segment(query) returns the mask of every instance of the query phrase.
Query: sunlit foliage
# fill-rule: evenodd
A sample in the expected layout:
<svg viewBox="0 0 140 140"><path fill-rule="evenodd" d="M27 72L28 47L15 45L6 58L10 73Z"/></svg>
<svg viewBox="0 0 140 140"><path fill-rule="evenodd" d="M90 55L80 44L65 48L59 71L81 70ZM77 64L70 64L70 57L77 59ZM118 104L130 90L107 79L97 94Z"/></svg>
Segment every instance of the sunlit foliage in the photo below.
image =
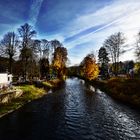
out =
<svg viewBox="0 0 140 140"><path fill-rule="evenodd" d="M63 75L65 75L66 66L67 58L67 49L63 47L59 46L61 47L57 47L55 50L52 64L53 68L56 70L58 78L59 77L63 77Z"/></svg>
<svg viewBox="0 0 140 140"><path fill-rule="evenodd" d="M99 72L99 68L97 64L96 65L96 61L95 58L93 54L88 54L90 55L87 55L81 63L81 75L87 79L90 80L92 80L98 77Z"/></svg>
<svg viewBox="0 0 140 140"><path fill-rule="evenodd" d="M136 63L134 67L135 71L136 74L140 74L140 63Z"/></svg>

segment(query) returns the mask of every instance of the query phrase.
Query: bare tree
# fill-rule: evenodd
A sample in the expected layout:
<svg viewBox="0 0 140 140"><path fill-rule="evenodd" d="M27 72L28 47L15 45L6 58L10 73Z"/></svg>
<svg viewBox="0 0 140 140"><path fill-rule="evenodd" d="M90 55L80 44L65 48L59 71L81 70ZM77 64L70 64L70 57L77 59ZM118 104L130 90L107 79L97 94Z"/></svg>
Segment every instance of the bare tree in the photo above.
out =
<svg viewBox="0 0 140 140"><path fill-rule="evenodd" d="M33 27L27 23L25 23L25 24L21 26L18 30L20 36L22 40L22 45L21 43L22 47L21 45L22 48L27 47L31 46L30 45L30 42L33 36L34 37L36 35L36 31L32 29L34 28Z"/></svg>
<svg viewBox="0 0 140 140"><path fill-rule="evenodd" d="M44 77L48 74L49 70L49 50L50 52L49 47L49 42L45 39L41 39L43 40L33 40L33 45L32 47L33 49L36 53L37 55L38 53L39 59L38 63L39 61L39 77Z"/></svg>
<svg viewBox="0 0 140 140"><path fill-rule="evenodd" d="M41 49L40 49L42 52L43 57L47 58L48 59L49 59L50 51L50 42L48 40L44 39L42 39L41 42Z"/></svg>
<svg viewBox="0 0 140 140"><path fill-rule="evenodd" d="M42 54L41 45L41 41L37 39L33 40L31 40L30 48L31 48L34 53L35 55L36 53L36 59L38 54L39 55L39 59L40 59L42 55L41 52Z"/></svg>
<svg viewBox="0 0 140 140"><path fill-rule="evenodd" d="M16 54L19 43L19 41L17 35L13 32L8 32L8 33L4 35L3 39L1 41L0 45L1 55L6 56L4 57L8 57L9 61L9 68L8 68L10 73L12 73L13 61L14 57Z"/></svg>
<svg viewBox="0 0 140 140"><path fill-rule="evenodd" d="M117 65L119 61L120 55L124 53L125 51L124 52L124 47L125 39L123 33L120 32L116 33L108 37L108 39L106 39L103 45L103 48L104 46L110 55L112 62L114 65L114 73L117 77L118 71L118 67Z"/></svg>
<svg viewBox="0 0 140 140"><path fill-rule="evenodd" d="M135 53L138 61L140 61L140 31L137 36L136 43L136 48Z"/></svg>
<svg viewBox="0 0 140 140"><path fill-rule="evenodd" d="M51 43L53 50L56 51L54 50L58 47L61 47L63 45L57 40L52 40Z"/></svg>

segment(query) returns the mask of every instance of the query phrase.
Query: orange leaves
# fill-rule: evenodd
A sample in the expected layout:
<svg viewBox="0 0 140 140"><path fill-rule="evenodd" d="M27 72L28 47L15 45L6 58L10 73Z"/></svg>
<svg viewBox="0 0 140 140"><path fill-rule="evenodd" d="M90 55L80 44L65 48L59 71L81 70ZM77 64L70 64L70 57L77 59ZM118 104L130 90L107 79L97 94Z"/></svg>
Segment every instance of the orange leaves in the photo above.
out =
<svg viewBox="0 0 140 140"><path fill-rule="evenodd" d="M87 56L86 56L82 62L81 66L82 64L82 71L81 72L82 76L83 76L88 79L91 80L92 80L98 77L99 72L99 68L97 64L96 65L96 61L93 54L91 56L91 54Z"/></svg>
<svg viewBox="0 0 140 140"><path fill-rule="evenodd" d="M67 49L63 47L59 47L55 48L54 56L53 60L52 65L57 72L58 77L63 77L61 76L65 75L65 70L67 59Z"/></svg>
<svg viewBox="0 0 140 140"><path fill-rule="evenodd" d="M53 66L59 69L63 68L63 66L64 68L67 60L67 52L66 48L62 47L59 47L55 49L53 62Z"/></svg>

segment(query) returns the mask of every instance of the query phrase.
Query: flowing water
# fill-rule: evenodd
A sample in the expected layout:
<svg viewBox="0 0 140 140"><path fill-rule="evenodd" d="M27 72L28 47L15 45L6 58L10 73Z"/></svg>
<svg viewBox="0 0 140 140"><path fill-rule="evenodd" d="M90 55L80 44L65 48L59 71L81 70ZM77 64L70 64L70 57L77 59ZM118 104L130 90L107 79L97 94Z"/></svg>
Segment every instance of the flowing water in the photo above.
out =
<svg viewBox="0 0 140 140"><path fill-rule="evenodd" d="M0 119L0 140L120 140L118 139L127 140L131 140L140 139L140 111L133 109L115 101L108 96L108 95L93 87L76 78L67 79L65 83L58 89L54 91L50 91L47 95L42 98L29 103L20 109Z"/></svg>

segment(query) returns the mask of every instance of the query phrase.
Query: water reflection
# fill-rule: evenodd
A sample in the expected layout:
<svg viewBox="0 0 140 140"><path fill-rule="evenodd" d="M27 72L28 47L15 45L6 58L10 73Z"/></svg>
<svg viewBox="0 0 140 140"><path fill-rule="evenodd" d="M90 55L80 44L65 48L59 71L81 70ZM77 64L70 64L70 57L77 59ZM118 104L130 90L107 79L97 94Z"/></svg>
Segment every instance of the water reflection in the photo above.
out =
<svg viewBox="0 0 140 140"><path fill-rule="evenodd" d="M58 89L50 91L48 95L40 99L28 104L21 109L5 117L0 120L0 139L5 140L52 140L52 139L57 140L87 140L91 139L92 140L103 139L107 140L130 139L140 139L140 112L136 111L116 102L109 97L98 89L95 89L94 87L87 84L82 80L76 78L72 78L74 79L69 79Z"/></svg>

